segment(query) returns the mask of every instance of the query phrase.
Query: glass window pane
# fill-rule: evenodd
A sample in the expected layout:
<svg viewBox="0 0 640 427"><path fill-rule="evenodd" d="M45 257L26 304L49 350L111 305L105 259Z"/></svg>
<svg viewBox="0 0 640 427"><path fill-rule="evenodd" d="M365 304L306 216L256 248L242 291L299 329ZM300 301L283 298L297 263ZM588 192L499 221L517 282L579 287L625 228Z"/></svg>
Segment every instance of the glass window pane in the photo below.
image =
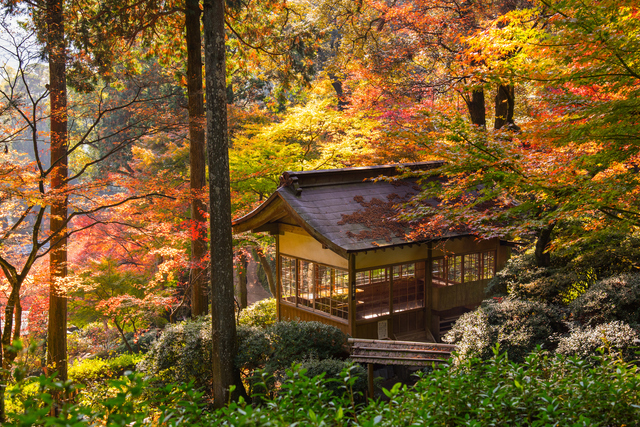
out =
<svg viewBox="0 0 640 427"><path fill-rule="evenodd" d="M432 262L432 281L434 285L439 286L446 286L447 282L446 283L445 265L445 261L444 257L439 259L434 259Z"/></svg>
<svg viewBox="0 0 640 427"><path fill-rule="evenodd" d="M356 273L356 319L367 319L389 314L389 282L387 279L387 269L383 268Z"/></svg>
<svg viewBox="0 0 640 427"><path fill-rule="evenodd" d="M280 257L281 263L281 298L283 301L287 301L295 303L296 287L296 260L292 258L282 256Z"/></svg>
<svg viewBox="0 0 640 427"><path fill-rule="evenodd" d="M464 255L464 282L471 282L475 281L480 280L480 256L479 252L474 254L470 254Z"/></svg>
<svg viewBox="0 0 640 427"><path fill-rule="evenodd" d="M424 281L418 281L415 272L415 263L393 267L394 274L393 283L393 311L398 312L423 307L424 301Z"/></svg>
<svg viewBox="0 0 640 427"><path fill-rule="evenodd" d="M331 303L331 315L343 319L348 319L349 300L348 289L348 271L335 269L334 272L334 281L332 298Z"/></svg>
<svg viewBox="0 0 640 427"><path fill-rule="evenodd" d="M317 265L311 262L300 260L300 284L298 296L298 304L304 306L313 308L314 298L314 284L316 280L317 270Z"/></svg>
<svg viewBox="0 0 640 427"><path fill-rule="evenodd" d="M316 289L316 304L315 308L328 314L332 313L331 312L332 280L333 268L322 265L317 265L317 271L315 287Z"/></svg>
<svg viewBox="0 0 640 427"><path fill-rule="evenodd" d="M491 251L482 253L482 279L492 279L495 275L495 251Z"/></svg>
<svg viewBox="0 0 640 427"><path fill-rule="evenodd" d="M462 256L452 256L446 258L447 268L447 279L450 284L456 284L461 282L462 276Z"/></svg>

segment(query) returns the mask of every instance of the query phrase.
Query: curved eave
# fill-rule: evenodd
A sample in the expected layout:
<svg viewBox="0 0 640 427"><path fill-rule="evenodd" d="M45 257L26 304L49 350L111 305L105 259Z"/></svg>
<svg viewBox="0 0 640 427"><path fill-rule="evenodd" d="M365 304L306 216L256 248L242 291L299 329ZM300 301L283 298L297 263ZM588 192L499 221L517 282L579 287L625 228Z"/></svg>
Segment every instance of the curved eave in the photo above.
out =
<svg viewBox="0 0 640 427"><path fill-rule="evenodd" d="M306 232L325 246L336 253L346 258L347 256L347 250L337 245L306 222L284 199L277 190L263 203L258 207L246 215L233 221L232 226L233 233L240 233L250 231L266 231L259 229L269 223L272 223L286 216L290 217Z"/></svg>
<svg viewBox="0 0 640 427"><path fill-rule="evenodd" d="M276 220L283 216L285 212L283 208L284 202L276 190L268 199L255 209L246 215L237 219L232 221L232 227L233 233L240 233L254 230L268 223Z"/></svg>
<svg viewBox="0 0 640 427"><path fill-rule="evenodd" d="M324 246L341 256L347 259L348 255L348 251L344 248L338 245L322 234L314 228L310 226L308 222L303 219L290 205L283 201L283 207L287 212L295 221L301 228L318 241Z"/></svg>

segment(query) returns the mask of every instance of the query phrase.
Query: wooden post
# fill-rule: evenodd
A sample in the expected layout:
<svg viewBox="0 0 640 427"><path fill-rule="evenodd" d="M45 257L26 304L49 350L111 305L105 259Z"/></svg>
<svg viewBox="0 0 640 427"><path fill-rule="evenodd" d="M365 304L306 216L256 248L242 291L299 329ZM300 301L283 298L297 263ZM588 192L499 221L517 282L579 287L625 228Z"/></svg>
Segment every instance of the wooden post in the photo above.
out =
<svg viewBox="0 0 640 427"><path fill-rule="evenodd" d="M279 242L279 234L276 234L275 238L276 242L276 271L275 275L276 279L276 294L275 296L276 300L277 320L280 321L282 320L281 313L281 274L282 270L280 253Z"/></svg>
<svg viewBox="0 0 640 427"><path fill-rule="evenodd" d="M433 262L432 243L430 242L428 243L427 260L425 266L425 302L426 310L424 322L425 322L425 329L429 330L434 337L431 322L432 324L432 308L433 302L432 291L433 283L432 285L433 275L432 277L433 269Z"/></svg>
<svg viewBox="0 0 640 427"><path fill-rule="evenodd" d="M393 266L390 266L384 269L389 272L388 280L389 286L389 304L388 310L389 310L388 333L388 337L395 339L394 328L393 304Z"/></svg>
<svg viewBox="0 0 640 427"><path fill-rule="evenodd" d="M352 337L356 337L356 284L355 259L356 255L352 253L348 253L348 269L349 291L349 313L348 317L349 321L349 332Z"/></svg>
<svg viewBox="0 0 640 427"><path fill-rule="evenodd" d="M374 366L372 363L368 363L368 389L369 399L373 399L374 397L374 382L373 378L374 372Z"/></svg>

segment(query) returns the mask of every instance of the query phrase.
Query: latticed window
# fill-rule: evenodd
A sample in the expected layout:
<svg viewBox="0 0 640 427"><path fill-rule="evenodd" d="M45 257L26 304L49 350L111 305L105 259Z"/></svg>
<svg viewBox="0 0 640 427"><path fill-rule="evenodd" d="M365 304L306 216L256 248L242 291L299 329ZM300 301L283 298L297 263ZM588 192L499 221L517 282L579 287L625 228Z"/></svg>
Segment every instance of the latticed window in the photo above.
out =
<svg viewBox="0 0 640 427"><path fill-rule="evenodd" d="M297 301L299 306L304 306L311 310L323 313L343 319L348 319L349 302L348 298L349 292L348 272L313 262L281 256L281 300L293 303ZM299 270L295 271L297 266Z"/></svg>
<svg viewBox="0 0 640 427"><path fill-rule="evenodd" d="M482 253L482 279L492 279L495 275L495 251L491 251Z"/></svg>
<svg viewBox="0 0 640 427"><path fill-rule="evenodd" d="M333 269L327 266L316 264L317 273L315 286L316 288L316 304L315 308L328 314L332 313L331 312L332 280L332 271Z"/></svg>
<svg viewBox="0 0 640 427"><path fill-rule="evenodd" d="M464 282L470 282L480 280L480 253L470 254L464 255Z"/></svg>
<svg viewBox="0 0 640 427"><path fill-rule="evenodd" d="M452 256L445 259L447 263L447 281L453 284L460 283L462 280L462 264L463 256Z"/></svg>
<svg viewBox="0 0 640 427"><path fill-rule="evenodd" d="M287 301L295 303L296 297L296 259L283 256L280 257L281 267L281 300Z"/></svg>
<svg viewBox="0 0 640 427"><path fill-rule="evenodd" d="M395 266L392 267L393 273L393 312L400 312L416 308L420 308L424 306L424 262L416 264L414 263Z"/></svg>
<svg viewBox="0 0 640 427"><path fill-rule="evenodd" d="M488 251L486 252L451 256L443 258L434 259L432 263L432 280L434 285L439 286L445 286L473 282L480 280L490 279L495 276L495 267L496 251Z"/></svg>
<svg viewBox="0 0 640 427"><path fill-rule="evenodd" d="M314 285L318 279L317 265L311 262L300 260L300 282L298 296L298 304L309 307L313 307L314 301Z"/></svg>
<svg viewBox="0 0 640 427"><path fill-rule="evenodd" d="M445 285L447 284L445 268L445 261L444 257L439 259L434 259L432 263L432 282L437 285Z"/></svg>
<svg viewBox="0 0 640 427"><path fill-rule="evenodd" d="M389 314L389 282L387 279L387 269L383 268L356 273L356 319L366 319L373 318Z"/></svg>
<svg viewBox="0 0 640 427"><path fill-rule="evenodd" d="M349 294L348 289L348 271L334 269L334 286L332 296L331 311L331 315L344 319L348 319L349 302L348 298Z"/></svg>

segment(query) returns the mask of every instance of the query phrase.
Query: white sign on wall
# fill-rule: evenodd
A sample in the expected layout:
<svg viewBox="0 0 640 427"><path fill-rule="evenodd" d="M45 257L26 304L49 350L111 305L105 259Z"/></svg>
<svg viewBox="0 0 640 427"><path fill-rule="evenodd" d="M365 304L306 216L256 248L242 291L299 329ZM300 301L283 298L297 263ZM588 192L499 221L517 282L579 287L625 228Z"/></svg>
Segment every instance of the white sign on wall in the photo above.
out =
<svg viewBox="0 0 640 427"><path fill-rule="evenodd" d="M388 339L388 322L389 321L385 320L383 321L379 321L378 324L378 339Z"/></svg>

